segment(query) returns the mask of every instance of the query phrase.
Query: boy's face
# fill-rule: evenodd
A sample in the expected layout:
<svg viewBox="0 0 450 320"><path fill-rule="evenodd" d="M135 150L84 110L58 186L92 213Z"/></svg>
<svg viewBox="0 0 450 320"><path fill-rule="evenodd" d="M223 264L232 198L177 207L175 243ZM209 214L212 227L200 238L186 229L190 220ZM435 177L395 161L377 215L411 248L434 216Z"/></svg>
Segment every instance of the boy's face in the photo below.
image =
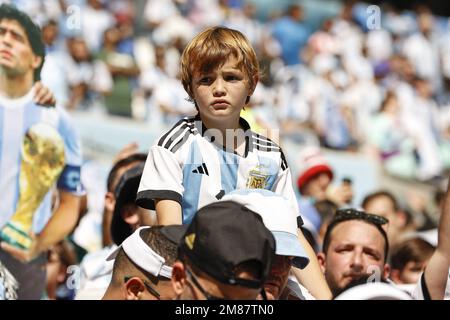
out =
<svg viewBox="0 0 450 320"><path fill-rule="evenodd" d="M252 95L254 88L249 88L249 82L245 73L241 70L237 68L237 59L232 54L225 63L209 73L205 74L199 73L195 74L192 80L192 89L193 97L197 104L201 118L207 127L221 127L237 128L239 124L239 119L240 113L246 102L247 97Z"/></svg>
<svg viewBox="0 0 450 320"><path fill-rule="evenodd" d="M35 55L33 52L25 31L23 27L15 20L4 19L0 21L0 67L8 74L13 76L26 74L28 72L32 72L40 65L41 59L40 57Z"/></svg>

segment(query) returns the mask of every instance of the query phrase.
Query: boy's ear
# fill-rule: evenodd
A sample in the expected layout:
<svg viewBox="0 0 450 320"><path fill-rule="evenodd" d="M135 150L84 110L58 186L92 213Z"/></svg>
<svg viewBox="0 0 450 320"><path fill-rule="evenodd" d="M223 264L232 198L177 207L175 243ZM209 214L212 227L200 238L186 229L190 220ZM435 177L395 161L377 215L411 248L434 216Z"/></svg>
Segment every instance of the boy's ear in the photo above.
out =
<svg viewBox="0 0 450 320"><path fill-rule="evenodd" d="M251 87L249 89L249 94L247 95L251 96L253 94L259 80L259 75L255 74L257 75L253 75L252 80L253 78L253 83Z"/></svg>

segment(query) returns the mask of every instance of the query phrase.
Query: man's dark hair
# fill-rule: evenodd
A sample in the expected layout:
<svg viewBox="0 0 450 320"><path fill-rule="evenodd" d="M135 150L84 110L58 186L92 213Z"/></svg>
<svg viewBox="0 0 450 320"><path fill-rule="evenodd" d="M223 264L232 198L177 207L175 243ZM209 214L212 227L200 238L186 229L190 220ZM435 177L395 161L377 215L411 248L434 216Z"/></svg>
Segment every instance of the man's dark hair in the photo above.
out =
<svg viewBox="0 0 450 320"><path fill-rule="evenodd" d="M406 265L409 262L421 263L427 261L433 254L435 248L430 244L426 241L420 238L413 238L403 241L398 244L393 248L392 253L390 259L392 269L398 270L402 270Z"/></svg>
<svg viewBox="0 0 450 320"><path fill-rule="evenodd" d="M172 266L176 260L177 256L177 244L166 238L161 232L162 226L154 226L150 228L142 229L140 232L141 237L146 244L155 252L165 259L165 265ZM123 276L133 276L136 269L146 275L153 283L157 282L159 278L157 278L141 268L130 259L128 257L122 247L115 258L112 278L112 282L117 286L121 285L124 281Z"/></svg>
<svg viewBox="0 0 450 320"><path fill-rule="evenodd" d="M377 198L382 197L386 197L390 200L395 211L399 211L400 207L394 195L390 192L386 190L379 190L381 191L374 192L368 195L363 199L362 206L365 210L366 209L370 202Z"/></svg>
<svg viewBox="0 0 450 320"><path fill-rule="evenodd" d="M5 20L13 20L18 22L24 29L26 34L32 50L35 55L41 57L42 61L39 67L34 70L34 81L40 81L40 76L41 70L44 62L45 56L45 46L43 42L40 28L33 22L29 16L15 7L7 4L2 4L0 7L0 21Z"/></svg>
<svg viewBox="0 0 450 320"><path fill-rule="evenodd" d="M394 195L390 192L386 190L381 190L376 192L375 192L368 195L363 199L362 206L365 210L366 209L370 202L376 199L381 197L385 197L388 198L392 205L395 212L398 212L400 209L404 215L405 219L405 226L409 225L409 224L413 223L413 217L412 213L405 208L402 208Z"/></svg>
<svg viewBox="0 0 450 320"><path fill-rule="evenodd" d="M384 259L385 263L387 260L389 249L389 245L388 238L386 232L383 228L382 225L388 222L388 220L380 216L375 215L352 209L342 209L338 210L328 226L324 238L322 248L322 252L326 254L328 250L331 240L331 234L334 228L342 222L356 220L361 221L374 226L380 232L383 237L385 241L384 251ZM344 217L339 214L349 212L351 213L345 217Z"/></svg>
<svg viewBox="0 0 450 320"><path fill-rule="evenodd" d="M107 191L111 192L115 192L114 191L115 186L114 185L117 179L117 174L119 169L128 165L134 162L143 162L147 159L147 155L143 153L135 153L131 155L116 162L109 172L107 180Z"/></svg>
<svg viewBox="0 0 450 320"><path fill-rule="evenodd" d="M323 223L327 221L332 218L338 208L338 206L333 201L326 199L318 201L314 204L314 206L321 217L322 223Z"/></svg>

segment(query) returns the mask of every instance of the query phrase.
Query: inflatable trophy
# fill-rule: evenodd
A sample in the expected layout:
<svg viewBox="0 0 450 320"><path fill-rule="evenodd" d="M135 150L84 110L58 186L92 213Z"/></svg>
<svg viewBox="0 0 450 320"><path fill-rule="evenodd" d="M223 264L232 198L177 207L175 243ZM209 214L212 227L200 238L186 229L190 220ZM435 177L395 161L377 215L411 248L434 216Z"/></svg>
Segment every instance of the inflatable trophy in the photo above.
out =
<svg viewBox="0 0 450 320"><path fill-rule="evenodd" d="M21 161L19 181L19 199L16 207L16 211L13 215L10 220L0 232L0 238L5 241L19 248L27 249L31 246L32 242L30 235L33 223L33 215L42 203L42 201L61 173L65 164L64 147L64 143L60 135L54 128L47 124L39 123L30 127L25 136L22 144L21 151L22 158Z"/></svg>

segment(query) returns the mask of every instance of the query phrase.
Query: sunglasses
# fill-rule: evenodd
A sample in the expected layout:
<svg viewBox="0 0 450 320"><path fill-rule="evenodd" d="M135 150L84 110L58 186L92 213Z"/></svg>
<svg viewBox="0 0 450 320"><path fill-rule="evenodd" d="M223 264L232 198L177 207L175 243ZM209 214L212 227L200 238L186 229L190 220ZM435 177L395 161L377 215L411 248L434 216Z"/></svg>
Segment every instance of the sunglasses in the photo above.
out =
<svg viewBox="0 0 450 320"><path fill-rule="evenodd" d="M160 300L160 293L154 288L145 280L141 279L142 280L147 290L159 300ZM125 276L124 278L124 282L128 282L133 277L129 276Z"/></svg>
<svg viewBox="0 0 450 320"><path fill-rule="evenodd" d="M205 296L206 300L226 300L226 299L222 297L218 297L213 295L208 292L202 287L197 279L187 267L186 270L186 271L191 281L196 288ZM267 300L267 296L264 288L262 288L261 294L263 298L263 300Z"/></svg>
<svg viewBox="0 0 450 320"><path fill-rule="evenodd" d="M378 226L381 226L388 223L390 221L389 220L381 216L373 214L371 214L361 211L354 209L340 209L338 210L337 210L335 215L332 220L332 224L333 223L350 220L356 220L354 219L362 220L366 221Z"/></svg>

